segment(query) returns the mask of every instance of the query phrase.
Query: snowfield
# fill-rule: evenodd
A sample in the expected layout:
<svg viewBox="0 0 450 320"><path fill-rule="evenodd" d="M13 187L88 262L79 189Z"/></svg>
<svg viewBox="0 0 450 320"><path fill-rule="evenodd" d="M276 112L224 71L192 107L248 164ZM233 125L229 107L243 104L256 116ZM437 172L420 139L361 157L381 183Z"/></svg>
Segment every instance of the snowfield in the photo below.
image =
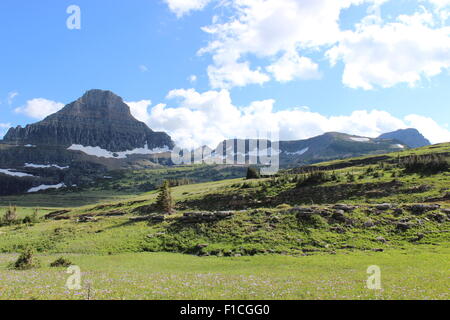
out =
<svg viewBox="0 0 450 320"><path fill-rule="evenodd" d="M97 147L77 145L73 145L68 148L68 150L76 151L80 151L84 153L89 155L94 156L101 158L126 159L130 155L138 154L141 155L146 155L157 154L171 151L169 147L166 146L162 148L149 149L147 143L143 148L139 148L132 150L120 152L113 152Z"/></svg>
<svg viewBox="0 0 450 320"><path fill-rule="evenodd" d="M29 163L25 163L25 165L23 166L30 168L51 168L53 167L62 170L69 169L69 166L63 167L54 164L48 165L42 165Z"/></svg>
<svg viewBox="0 0 450 320"><path fill-rule="evenodd" d="M350 138L350 139L357 142L369 142L370 140L369 138L365 138L361 137L362 138L357 137L354 137Z"/></svg>
<svg viewBox="0 0 450 320"><path fill-rule="evenodd" d="M0 173L1 173L12 176L19 177L34 177L33 175L25 173L15 171L11 171L14 169L0 169Z"/></svg>
<svg viewBox="0 0 450 320"><path fill-rule="evenodd" d="M52 189L59 189L67 186L63 183L59 183L61 184L53 185L41 185L37 187L34 187L28 190L27 192L29 193L33 193L45 190Z"/></svg>
<svg viewBox="0 0 450 320"><path fill-rule="evenodd" d="M302 155L306 153L308 150L309 152L309 147L306 148L295 152L286 152L287 155Z"/></svg>

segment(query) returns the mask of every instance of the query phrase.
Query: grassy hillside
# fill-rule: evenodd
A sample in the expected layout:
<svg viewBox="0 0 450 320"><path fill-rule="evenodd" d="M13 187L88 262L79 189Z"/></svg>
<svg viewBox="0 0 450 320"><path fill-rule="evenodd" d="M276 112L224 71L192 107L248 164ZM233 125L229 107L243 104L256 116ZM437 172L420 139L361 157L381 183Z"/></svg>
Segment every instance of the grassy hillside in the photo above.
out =
<svg viewBox="0 0 450 320"><path fill-rule="evenodd" d="M450 229L449 212L450 172L446 169L431 173L407 172L403 159L412 154L446 154L450 149L448 144L384 156L374 164L371 158L353 159L322 164L320 174L293 170L282 172L276 177L249 181L238 179L179 186L172 188L177 210L174 215L163 217L154 212L153 204L157 195L155 191L120 201L67 209L49 219L32 225L21 224L2 228L0 250L4 252L14 252L30 244L41 252L106 253L140 252L147 251L157 252L162 251L206 255L249 255L271 253L308 254L312 252L326 252L333 253L340 250L377 250L428 244L438 245L448 242ZM228 216L222 216L214 211L232 210ZM127 175L127 184L132 180ZM342 202L348 205L335 205Z"/></svg>
<svg viewBox="0 0 450 320"><path fill-rule="evenodd" d="M32 208L23 206L39 199L51 199L52 193L37 194L33 200L25 196L16 198L16 204L23 200L24 205L17 208L17 222L0 228L0 277L12 280L0 290L0 297L34 297L85 298L86 292L66 292L55 282L50 283L51 291L37 289L56 279L61 282L65 271L49 270L47 264L62 254L84 268L97 289L95 298L226 298L345 298L448 298L448 259L450 252L450 173L448 167L450 143L397 153L329 162L280 172L276 177L251 180L233 179L172 187L177 212L165 217L155 212L156 191L108 200L104 202L76 207L64 205L39 207L40 220L22 222L23 218L32 215ZM43 264L40 270L22 272L6 270L8 263L15 259L15 254L30 246L37 251ZM380 264L386 271L387 290L375 294L364 289L365 269ZM35 277L40 274L38 283L29 286L26 293L12 289L17 277ZM180 177L193 172L193 168L177 168L176 171L159 172L165 177ZM111 181L132 187L134 175L127 173ZM187 291L183 283L198 283ZM101 194L101 184L94 188ZM146 180L137 179L136 185Z"/></svg>

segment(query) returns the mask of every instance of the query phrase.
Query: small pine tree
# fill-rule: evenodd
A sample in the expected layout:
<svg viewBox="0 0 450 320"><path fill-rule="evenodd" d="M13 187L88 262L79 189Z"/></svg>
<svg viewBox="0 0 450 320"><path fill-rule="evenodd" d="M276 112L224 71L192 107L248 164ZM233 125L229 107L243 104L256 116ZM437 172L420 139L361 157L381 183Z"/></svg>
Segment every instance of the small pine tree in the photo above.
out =
<svg viewBox="0 0 450 320"><path fill-rule="evenodd" d="M15 206L10 206L6 211L3 217L3 223L10 225L17 221L17 217L16 210L17 210Z"/></svg>
<svg viewBox="0 0 450 320"><path fill-rule="evenodd" d="M159 190L159 193L157 199L156 206L158 211L165 214L169 214L169 215L173 213L173 201L171 193L170 185L169 181L166 180L162 185Z"/></svg>
<svg viewBox="0 0 450 320"><path fill-rule="evenodd" d="M253 179L258 179L260 178L260 174L259 172L256 168L252 167L248 167L246 179L248 180Z"/></svg>

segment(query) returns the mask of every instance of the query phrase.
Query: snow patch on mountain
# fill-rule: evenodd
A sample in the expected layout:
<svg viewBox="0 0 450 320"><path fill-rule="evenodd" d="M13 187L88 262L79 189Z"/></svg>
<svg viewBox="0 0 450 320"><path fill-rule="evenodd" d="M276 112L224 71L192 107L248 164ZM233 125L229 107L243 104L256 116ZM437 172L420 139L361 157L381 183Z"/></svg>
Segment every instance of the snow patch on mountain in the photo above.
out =
<svg viewBox="0 0 450 320"><path fill-rule="evenodd" d="M33 193L45 190L52 189L58 189L66 187L67 186L63 183L59 183L61 184L53 185L41 185L37 187L34 187L28 190L27 192L29 193Z"/></svg>
<svg viewBox="0 0 450 320"><path fill-rule="evenodd" d="M0 169L0 173L2 173L10 176L21 177L34 177L33 175L25 173L14 171L12 170L14 169Z"/></svg>
<svg viewBox="0 0 450 320"><path fill-rule="evenodd" d="M359 137L351 137L350 139L357 142L369 142L370 140L369 138Z"/></svg>
<svg viewBox="0 0 450 320"><path fill-rule="evenodd" d="M130 155L147 155L163 153L171 151L169 147L166 146L162 148L149 149L147 143L143 148L139 148L132 150L120 152L113 152L100 148L102 147L97 147L77 145L74 144L67 149L69 150L76 151L80 151L86 154L97 157L102 158L125 159Z"/></svg>
<svg viewBox="0 0 450 320"><path fill-rule="evenodd" d="M58 165L54 164L48 165L44 165L29 163L25 163L25 165L23 166L30 168L51 168L53 167L62 170L69 169L69 166L62 167Z"/></svg>
<svg viewBox="0 0 450 320"><path fill-rule="evenodd" d="M305 148L301 150L294 152L284 152L288 155L302 155L306 153L308 150L309 152L309 147L308 147L306 148Z"/></svg>

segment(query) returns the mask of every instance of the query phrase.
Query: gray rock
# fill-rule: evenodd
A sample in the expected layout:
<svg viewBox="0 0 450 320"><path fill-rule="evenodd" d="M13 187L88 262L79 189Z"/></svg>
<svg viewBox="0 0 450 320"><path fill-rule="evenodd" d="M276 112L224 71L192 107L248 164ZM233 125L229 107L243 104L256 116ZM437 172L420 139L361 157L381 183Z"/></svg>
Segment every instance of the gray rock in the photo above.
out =
<svg viewBox="0 0 450 320"><path fill-rule="evenodd" d="M428 215L428 218L439 223L445 223L443 222L447 221L447 215L446 215L442 213L434 213L436 214L432 214Z"/></svg>
<svg viewBox="0 0 450 320"><path fill-rule="evenodd" d="M335 232L341 234L345 233L346 231L343 227L339 226L333 226L335 227L331 227L330 230Z"/></svg>
<svg viewBox="0 0 450 320"><path fill-rule="evenodd" d="M375 226L374 222L370 220L365 222L363 223L365 224L363 224L365 228L370 228Z"/></svg>
<svg viewBox="0 0 450 320"><path fill-rule="evenodd" d="M392 208L392 204L386 203L382 204L380 204L375 206L376 209L383 211L390 210Z"/></svg>
<svg viewBox="0 0 450 320"><path fill-rule="evenodd" d="M416 204L418 205L413 205L409 207L409 210L414 214L422 214L426 212L431 211L438 210L440 207L440 205L436 204L427 205L423 204Z"/></svg>
<svg viewBox="0 0 450 320"><path fill-rule="evenodd" d="M234 215L234 212L230 211L221 211L217 212L190 212L184 213L183 217L181 217L181 221L185 222L186 223L201 223L212 222L230 218Z"/></svg>
<svg viewBox="0 0 450 320"><path fill-rule="evenodd" d="M335 211L332 216L333 219L340 222L346 222L347 220L347 218L345 216L345 212L342 210L335 210Z"/></svg>
<svg viewBox="0 0 450 320"><path fill-rule="evenodd" d="M406 222L399 222L398 224L397 222L396 228L401 231L406 231L412 228L412 225L410 223Z"/></svg>
<svg viewBox="0 0 450 320"><path fill-rule="evenodd" d="M350 212L355 210L355 206L353 206L345 204L337 204L333 206L333 209L340 210L342 210L346 212Z"/></svg>
<svg viewBox="0 0 450 320"><path fill-rule="evenodd" d="M96 221L96 218L92 216L80 216L79 218L78 216L77 222L82 223L91 222Z"/></svg>
<svg viewBox="0 0 450 320"><path fill-rule="evenodd" d="M384 243L387 243L387 241L384 237L380 236L376 238L376 242L377 241Z"/></svg>

